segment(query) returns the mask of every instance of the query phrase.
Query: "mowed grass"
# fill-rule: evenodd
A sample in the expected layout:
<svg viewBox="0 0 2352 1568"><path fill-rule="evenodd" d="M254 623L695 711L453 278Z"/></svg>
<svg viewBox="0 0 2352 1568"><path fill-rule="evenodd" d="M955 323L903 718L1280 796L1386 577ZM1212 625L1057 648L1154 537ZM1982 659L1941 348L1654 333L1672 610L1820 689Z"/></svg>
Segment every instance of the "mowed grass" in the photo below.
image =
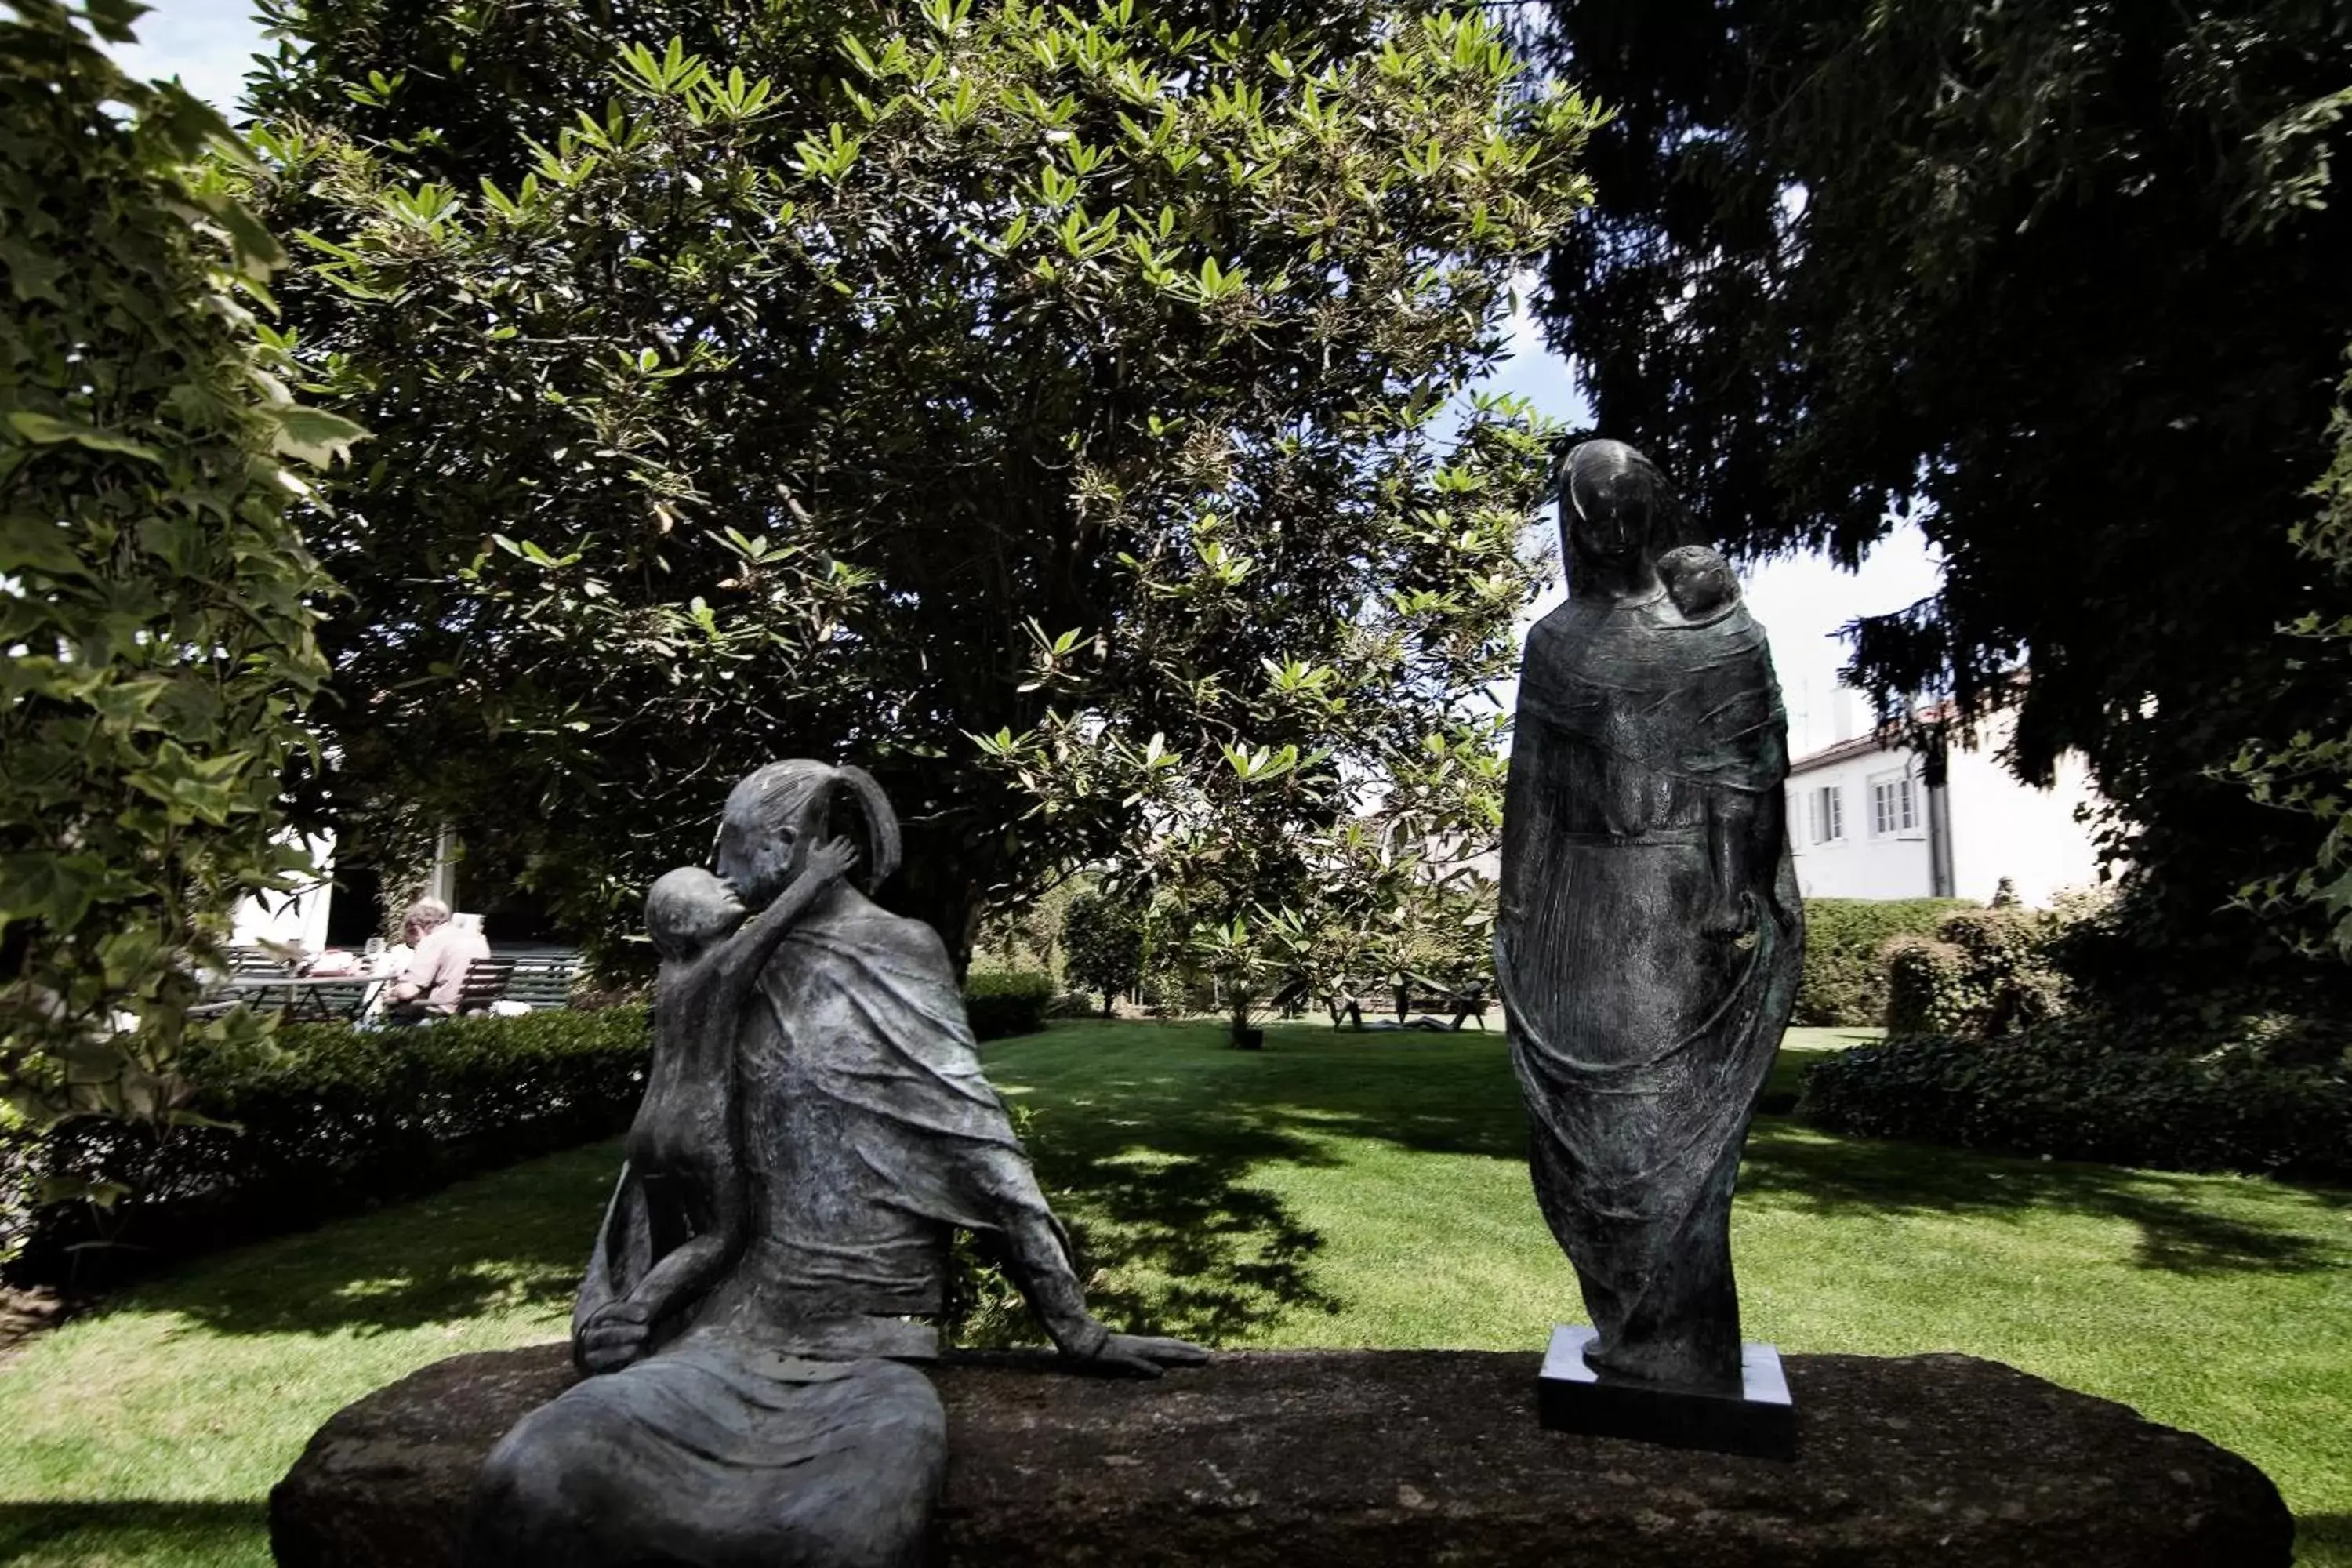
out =
<svg viewBox="0 0 2352 1568"><path fill-rule="evenodd" d="M1074 1025L985 1048L990 1076L1027 1111L1041 1175L1088 1246L1104 1316L1234 1345L1538 1348L1553 1322L1580 1317L1572 1275L1537 1215L1524 1165L1524 1119L1498 1035L1349 1034L1276 1026L1263 1054L1225 1050L1218 1026ZM2352 1195L2249 1179L2147 1173L1828 1137L1773 1117L1759 1121L1743 1173L1735 1232L1748 1331L1791 1352L1957 1350L1998 1358L2209 1436L2262 1463L2302 1517L2303 1563L2352 1568ZM421 1202L239 1252L179 1274L27 1346L0 1374L0 1560L32 1564L263 1565L265 1494L326 1415L371 1389L445 1354L556 1337L617 1155L608 1145L537 1162ZM1794 1030L1782 1070L1856 1037Z"/></svg>

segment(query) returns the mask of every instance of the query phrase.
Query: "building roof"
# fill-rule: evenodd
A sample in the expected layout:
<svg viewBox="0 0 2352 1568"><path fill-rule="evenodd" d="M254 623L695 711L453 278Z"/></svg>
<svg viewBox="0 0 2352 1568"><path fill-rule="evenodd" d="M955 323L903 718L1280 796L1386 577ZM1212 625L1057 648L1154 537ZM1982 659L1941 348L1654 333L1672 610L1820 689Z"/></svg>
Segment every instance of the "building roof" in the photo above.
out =
<svg viewBox="0 0 2352 1568"><path fill-rule="evenodd" d="M1839 742L1791 761L1789 771L1791 777L1872 752L1895 749L1896 738L1895 727L1889 725L1873 732Z"/></svg>
<svg viewBox="0 0 2352 1568"><path fill-rule="evenodd" d="M1903 727L1892 722L1877 726L1867 733L1845 739L1791 761L1789 773L1792 776L1876 752L1888 752L1899 749ZM1952 723L1958 713L1951 702L1940 701L1918 707L1914 715L1914 721L1925 729Z"/></svg>

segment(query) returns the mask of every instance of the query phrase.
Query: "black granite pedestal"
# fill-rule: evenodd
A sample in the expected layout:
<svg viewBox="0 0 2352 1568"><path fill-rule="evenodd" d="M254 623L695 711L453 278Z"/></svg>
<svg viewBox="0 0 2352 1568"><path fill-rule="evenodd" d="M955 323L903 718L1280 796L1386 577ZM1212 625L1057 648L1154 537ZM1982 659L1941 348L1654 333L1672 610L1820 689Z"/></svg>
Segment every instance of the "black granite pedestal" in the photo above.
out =
<svg viewBox="0 0 2352 1568"><path fill-rule="evenodd" d="M1552 1430L1782 1460L1795 1458L1797 1434L1795 1411L1776 1349L1765 1343L1742 1345L1742 1391L1738 1396L1675 1390L1614 1377L1588 1366L1582 1352L1597 1334L1591 1326L1556 1326L1538 1379L1538 1409L1541 1425Z"/></svg>

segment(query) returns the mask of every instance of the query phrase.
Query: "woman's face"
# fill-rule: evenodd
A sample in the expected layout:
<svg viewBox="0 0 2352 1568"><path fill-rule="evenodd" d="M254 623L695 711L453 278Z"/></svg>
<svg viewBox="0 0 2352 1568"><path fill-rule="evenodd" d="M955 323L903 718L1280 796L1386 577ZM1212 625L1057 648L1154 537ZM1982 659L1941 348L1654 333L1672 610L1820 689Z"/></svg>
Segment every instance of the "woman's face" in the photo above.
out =
<svg viewBox="0 0 2352 1568"><path fill-rule="evenodd" d="M1572 481L1570 511L1571 536L1588 555L1618 561L1642 552L1650 542L1653 521L1649 488L1638 473L1625 471Z"/></svg>
<svg viewBox="0 0 2352 1568"><path fill-rule="evenodd" d="M730 812L722 820L717 848L717 871L748 907L763 909L787 886L801 868L803 847L815 827L809 818L824 808L820 790L816 798L802 801L798 810Z"/></svg>

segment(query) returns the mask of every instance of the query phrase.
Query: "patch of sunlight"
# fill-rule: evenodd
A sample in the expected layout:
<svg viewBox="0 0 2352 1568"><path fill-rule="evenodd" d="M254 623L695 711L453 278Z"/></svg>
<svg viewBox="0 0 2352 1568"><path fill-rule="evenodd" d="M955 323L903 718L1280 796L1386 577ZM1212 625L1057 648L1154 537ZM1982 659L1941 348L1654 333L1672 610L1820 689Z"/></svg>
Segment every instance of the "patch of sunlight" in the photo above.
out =
<svg viewBox="0 0 2352 1568"><path fill-rule="evenodd" d="M1098 1165L1110 1165L1146 1170L1164 1170L1190 1163L1188 1157L1147 1146L1136 1145L1097 1158L1094 1163ZM1116 1123L1121 1125L1133 1125L1133 1123Z"/></svg>

